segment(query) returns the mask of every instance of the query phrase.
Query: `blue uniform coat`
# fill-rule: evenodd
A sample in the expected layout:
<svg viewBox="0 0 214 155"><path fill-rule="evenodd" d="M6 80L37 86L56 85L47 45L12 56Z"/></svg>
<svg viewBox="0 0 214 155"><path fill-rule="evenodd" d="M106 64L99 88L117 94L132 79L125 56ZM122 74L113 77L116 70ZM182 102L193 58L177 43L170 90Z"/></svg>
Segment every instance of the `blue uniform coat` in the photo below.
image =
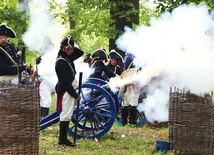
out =
<svg viewBox="0 0 214 155"><path fill-rule="evenodd" d="M72 82L74 81L76 72L74 64L74 62L72 62L82 56L84 52L81 50L75 47L74 48L74 53L70 56L69 56L64 52L60 50L58 54L57 60L55 66L55 70L58 78L58 82L56 86L57 100L57 109L59 112L61 108L62 98L63 96L66 91L73 97L76 99L79 95L77 93L75 89L77 89L72 86Z"/></svg>

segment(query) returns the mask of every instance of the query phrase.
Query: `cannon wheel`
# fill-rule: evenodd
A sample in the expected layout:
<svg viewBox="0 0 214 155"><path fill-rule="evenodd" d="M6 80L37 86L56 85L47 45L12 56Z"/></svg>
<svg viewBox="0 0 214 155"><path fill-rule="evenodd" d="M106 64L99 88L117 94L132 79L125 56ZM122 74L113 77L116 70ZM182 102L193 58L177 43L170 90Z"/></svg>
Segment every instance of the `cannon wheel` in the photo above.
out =
<svg viewBox="0 0 214 155"><path fill-rule="evenodd" d="M73 124L70 128L69 126L68 132L72 135L74 135L75 123L78 125L77 126L77 130L76 137L79 138L89 138L93 139L95 138L99 138L109 131L113 124L116 116L116 110L114 100L110 94L106 90L99 86L95 84L89 83L84 83L81 88L81 100L79 103L79 107L78 118L76 118L76 108L75 106L74 111L71 120ZM76 119L77 120L79 121L76 123Z"/></svg>
<svg viewBox="0 0 214 155"><path fill-rule="evenodd" d="M146 118L144 112L141 112L137 111L137 118L136 125L139 126L144 125L146 122ZM120 126L122 126L122 106L120 106L119 111L115 119L115 123Z"/></svg>
<svg viewBox="0 0 214 155"><path fill-rule="evenodd" d="M84 83L92 83L97 85L100 86L108 85L107 82L101 79L95 78L91 78L87 79L88 80ZM117 94L110 91L108 91L114 100L116 109L116 115L119 111L119 107L120 107Z"/></svg>

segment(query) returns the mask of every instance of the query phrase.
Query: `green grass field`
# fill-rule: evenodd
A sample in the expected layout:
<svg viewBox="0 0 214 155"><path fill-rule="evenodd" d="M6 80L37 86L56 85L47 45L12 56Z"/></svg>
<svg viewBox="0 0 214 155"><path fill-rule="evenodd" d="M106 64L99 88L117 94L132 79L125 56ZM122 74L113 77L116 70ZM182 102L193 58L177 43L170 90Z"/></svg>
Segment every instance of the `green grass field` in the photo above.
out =
<svg viewBox="0 0 214 155"><path fill-rule="evenodd" d="M72 148L58 145L59 123L57 123L45 129L40 132L39 143L39 155L86 155L145 155L149 155L153 154L158 155L164 154L161 152L157 152L155 144L157 140L161 140L168 141L168 127L159 127L161 126L156 127L148 123L142 126L137 127L125 126L119 126L115 122L109 132L99 139L98 140L88 139L76 139L76 146ZM53 95L53 103L50 109L50 113L54 111L56 106L56 97L57 96ZM68 134L69 141L73 141L73 137ZM171 152L167 152L167 154L174 154Z"/></svg>
<svg viewBox="0 0 214 155"><path fill-rule="evenodd" d="M46 155L148 155L152 154L159 155L163 154L163 152L157 152L155 144L157 140L161 140L168 141L168 128L161 126L156 127L148 123L142 126L137 127L125 126L119 126L115 122L109 132L99 139L98 140L88 139L76 139L76 146L72 148L70 147L61 146L57 144L59 128L59 122L53 125L40 132L39 145L39 154L42 155L48 154ZM50 112L55 111L55 97L54 97L52 106ZM73 137L69 136L69 140L73 141ZM174 153L170 151L166 153L171 155Z"/></svg>
<svg viewBox="0 0 214 155"><path fill-rule="evenodd" d="M60 146L57 144L59 124L58 123L40 132L39 154L68 155L68 154L77 155L95 155L93 154L102 155L137 155L162 154L162 152L156 152L156 148L155 144L156 140L161 140L168 141L168 128L164 127L152 127L146 124L146 125L140 127L120 126L116 124L113 125L109 132L99 139L98 140L84 139L76 139L76 146L72 148L68 147ZM72 142L74 137L68 136ZM168 152L167 154L173 154Z"/></svg>

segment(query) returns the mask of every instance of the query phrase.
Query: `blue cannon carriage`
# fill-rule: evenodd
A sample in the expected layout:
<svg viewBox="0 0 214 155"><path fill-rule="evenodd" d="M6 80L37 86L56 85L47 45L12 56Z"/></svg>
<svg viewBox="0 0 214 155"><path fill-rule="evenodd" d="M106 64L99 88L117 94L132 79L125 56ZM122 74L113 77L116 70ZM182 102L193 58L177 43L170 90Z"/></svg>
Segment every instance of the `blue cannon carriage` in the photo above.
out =
<svg viewBox="0 0 214 155"><path fill-rule="evenodd" d="M94 78L89 78L86 82L81 85L80 93L81 99L78 104L78 110L76 105L73 114L71 118L71 125L68 130L69 133L74 136L74 135L78 138L90 138L92 139L101 137L108 132L111 128L114 122L120 125L122 124L121 115L121 103L120 103L116 93L113 93L108 87L106 82L102 80ZM55 112L41 119L40 124L40 131L50 126L55 123L59 120L59 114L56 110ZM138 116L137 125L141 125L145 123L146 120L143 113L138 112Z"/></svg>

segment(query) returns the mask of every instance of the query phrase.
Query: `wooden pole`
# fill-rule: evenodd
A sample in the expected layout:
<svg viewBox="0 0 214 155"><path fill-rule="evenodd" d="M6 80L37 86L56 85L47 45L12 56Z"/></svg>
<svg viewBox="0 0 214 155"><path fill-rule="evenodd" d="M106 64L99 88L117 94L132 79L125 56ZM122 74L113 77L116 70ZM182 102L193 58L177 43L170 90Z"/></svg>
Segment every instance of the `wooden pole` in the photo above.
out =
<svg viewBox="0 0 214 155"><path fill-rule="evenodd" d="M77 100L77 103L76 116L75 128L74 135L74 144L76 145L77 130L78 120L79 106L79 100ZM82 81L82 77L83 73L81 72L80 71L79 78L79 83L78 92L79 96L81 92Z"/></svg>

